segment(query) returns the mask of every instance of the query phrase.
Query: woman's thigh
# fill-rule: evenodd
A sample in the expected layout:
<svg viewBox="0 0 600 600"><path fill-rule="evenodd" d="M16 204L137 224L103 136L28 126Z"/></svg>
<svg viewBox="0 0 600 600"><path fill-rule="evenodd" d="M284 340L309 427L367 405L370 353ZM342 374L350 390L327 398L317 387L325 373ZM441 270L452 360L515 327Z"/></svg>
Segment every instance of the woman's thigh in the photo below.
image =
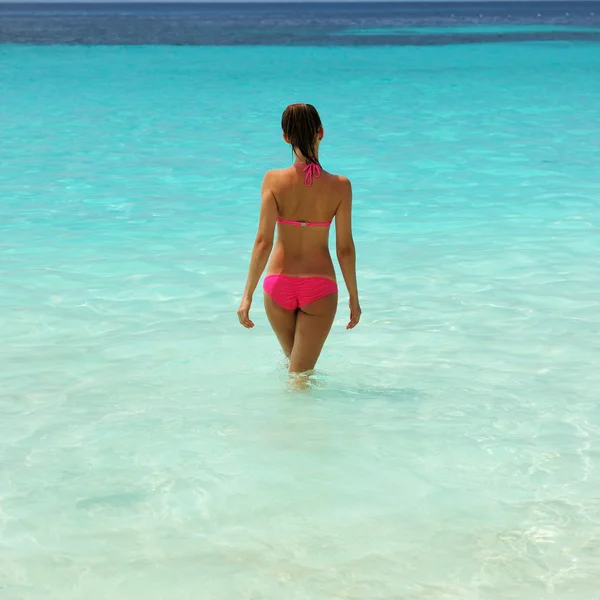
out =
<svg viewBox="0 0 600 600"><path fill-rule="evenodd" d="M277 337L286 357L290 358L294 342L296 324L298 311L285 309L280 305L266 292L264 292L264 304L267 317Z"/></svg>
<svg viewBox="0 0 600 600"><path fill-rule="evenodd" d="M336 313L338 301L338 293L332 293L301 308L298 312L295 325L295 332L290 360L290 372L299 373L312 370L315 366L331 328Z"/></svg>

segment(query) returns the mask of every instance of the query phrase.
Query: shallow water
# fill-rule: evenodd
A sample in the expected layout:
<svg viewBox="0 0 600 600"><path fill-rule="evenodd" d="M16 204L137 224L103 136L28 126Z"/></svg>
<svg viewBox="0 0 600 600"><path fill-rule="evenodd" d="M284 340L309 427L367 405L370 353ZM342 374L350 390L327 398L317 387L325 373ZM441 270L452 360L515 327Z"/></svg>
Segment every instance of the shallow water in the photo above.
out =
<svg viewBox="0 0 600 600"><path fill-rule="evenodd" d="M306 598L513 599L593 600L600 586L599 365L600 144L600 53L597 45L560 43L345 49L341 48L1 47L0 264L0 597L10 599ZM325 121L322 164L352 178L363 321L348 333L345 294L311 391L290 393L280 355L257 295L251 332L235 322L257 216L258 190L263 170L291 161L277 126L282 107L296 99L314 102Z"/></svg>

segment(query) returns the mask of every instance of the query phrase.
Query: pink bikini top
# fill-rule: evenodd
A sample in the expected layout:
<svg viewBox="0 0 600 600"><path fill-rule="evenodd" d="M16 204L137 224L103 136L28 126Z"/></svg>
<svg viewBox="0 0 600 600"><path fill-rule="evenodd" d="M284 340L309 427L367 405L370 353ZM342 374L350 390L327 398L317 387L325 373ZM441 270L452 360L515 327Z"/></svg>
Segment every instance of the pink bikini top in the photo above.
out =
<svg viewBox="0 0 600 600"><path fill-rule="evenodd" d="M320 165L313 163L309 163L305 165L301 163L294 163L294 166L303 167L303 171L305 172L305 179L304 181L306 186L310 186L312 183L314 178L320 177L321 169ZM277 217L277 222L297 226L330 226L333 221L325 222L292 221Z"/></svg>
<svg viewBox="0 0 600 600"><path fill-rule="evenodd" d="M319 164L313 163L308 163L304 165L301 163L294 163L293 166L302 167L305 174L305 185L309 187L312 183L314 178L319 178L321 173L321 168Z"/></svg>

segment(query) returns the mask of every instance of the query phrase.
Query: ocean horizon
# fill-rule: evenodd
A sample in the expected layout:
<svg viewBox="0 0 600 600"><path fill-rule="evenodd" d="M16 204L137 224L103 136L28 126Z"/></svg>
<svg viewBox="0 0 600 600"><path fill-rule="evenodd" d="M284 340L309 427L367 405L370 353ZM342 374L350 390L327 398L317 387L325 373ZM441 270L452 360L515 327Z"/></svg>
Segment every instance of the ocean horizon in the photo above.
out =
<svg viewBox="0 0 600 600"><path fill-rule="evenodd" d="M0 43L56 45L114 45L319 46L407 46L556 41L600 42L600 3L588 0L537 2L499 1L483 2L317 2L300 4L292 2L191 3L137 2L24 3L0 4Z"/></svg>

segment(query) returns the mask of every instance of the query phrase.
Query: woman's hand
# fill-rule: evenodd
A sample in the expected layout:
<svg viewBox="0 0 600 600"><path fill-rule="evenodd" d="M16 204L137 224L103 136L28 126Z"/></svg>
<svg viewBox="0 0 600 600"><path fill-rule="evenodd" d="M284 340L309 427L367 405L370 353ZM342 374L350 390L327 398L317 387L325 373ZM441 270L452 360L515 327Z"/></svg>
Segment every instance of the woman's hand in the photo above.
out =
<svg viewBox="0 0 600 600"><path fill-rule="evenodd" d="M242 300L237 312L238 318L241 325L247 328L253 328L254 324L249 317L249 313L252 302L252 298L248 298L244 297Z"/></svg>
<svg viewBox="0 0 600 600"><path fill-rule="evenodd" d="M350 311L350 320L347 326L346 330L352 329L359 323L362 312L360 306L358 299L350 299L349 303Z"/></svg>

